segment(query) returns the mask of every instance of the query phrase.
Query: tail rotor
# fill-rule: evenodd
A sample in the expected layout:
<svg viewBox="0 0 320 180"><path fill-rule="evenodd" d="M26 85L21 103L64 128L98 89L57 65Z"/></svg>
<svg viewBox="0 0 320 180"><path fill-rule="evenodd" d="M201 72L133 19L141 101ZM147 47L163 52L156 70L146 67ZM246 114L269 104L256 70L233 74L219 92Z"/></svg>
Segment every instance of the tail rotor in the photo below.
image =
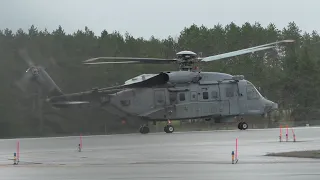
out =
<svg viewBox="0 0 320 180"><path fill-rule="evenodd" d="M15 82L16 86L23 92L28 94L29 93L39 89L44 90L45 95L50 95L51 93L60 95L62 93L60 89L55 83L46 71L44 67L36 65L32 59L30 57L25 49L19 51L19 54L21 58L25 61L28 66L28 67L21 79Z"/></svg>
<svg viewBox="0 0 320 180"><path fill-rule="evenodd" d="M28 91L31 87L30 85L35 83L32 82L36 82L38 77L39 77L39 66L38 68L29 56L26 50L19 50L19 54L21 58L25 61L28 66L27 70L26 70L21 79L15 82L18 88L24 92L28 92Z"/></svg>

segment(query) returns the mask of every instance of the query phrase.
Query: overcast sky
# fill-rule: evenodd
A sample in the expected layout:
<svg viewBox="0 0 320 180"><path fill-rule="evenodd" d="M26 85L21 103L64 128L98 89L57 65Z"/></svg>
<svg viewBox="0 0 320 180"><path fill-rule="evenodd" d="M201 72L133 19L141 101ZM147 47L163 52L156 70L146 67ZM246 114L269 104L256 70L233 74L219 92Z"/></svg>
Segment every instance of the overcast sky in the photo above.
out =
<svg viewBox="0 0 320 180"><path fill-rule="evenodd" d="M27 29L33 24L40 29L46 28L50 31L55 30L60 24L68 34L87 26L99 35L103 29L110 31L116 30L124 33L127 31L134 36L149 38L152 35L159 38L165 38L169 35L176 36L183 28L192 24L203 25L211 27L219 23L223 25L228 24L232 21L239 25L248 22L254 23L256 21L265 26L272 22L276 24L279 29L285 27L290 21L294 21L302 30L310 32L313 30L320 32L320 24L318 20L320 16L320 0L226 0L0 0L0 29L10 28L15 31L19 28Z"/></svg>

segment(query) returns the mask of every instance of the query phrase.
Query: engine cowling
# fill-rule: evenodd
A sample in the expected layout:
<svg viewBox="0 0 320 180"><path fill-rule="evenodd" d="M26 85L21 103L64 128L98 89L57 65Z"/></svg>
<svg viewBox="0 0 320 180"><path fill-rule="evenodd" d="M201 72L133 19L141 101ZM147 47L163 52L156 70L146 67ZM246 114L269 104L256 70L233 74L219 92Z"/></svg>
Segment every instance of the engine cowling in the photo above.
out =
<svg viewBox="0 0 320 180"><path fill-rule="evenodd" d="M172 83L176 84L183 83L198 82L201 78L200 74L199 72L185 71L179 71L177 72L173 72L167 73L169 77L169 82Z"/></svg>

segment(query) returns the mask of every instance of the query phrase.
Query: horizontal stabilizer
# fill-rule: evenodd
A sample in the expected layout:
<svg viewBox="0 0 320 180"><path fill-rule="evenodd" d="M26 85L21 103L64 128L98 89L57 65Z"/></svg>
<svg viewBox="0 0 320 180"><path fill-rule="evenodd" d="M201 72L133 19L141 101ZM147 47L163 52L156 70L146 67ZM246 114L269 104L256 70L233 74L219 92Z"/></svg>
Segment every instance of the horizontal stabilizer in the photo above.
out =
<svg viewBox="0 0 320 180"><path fill-rule="evenodd" d="M75 105L80 105L89 104L91 103L87 101L62 101L58 102L52 103L52 106L58 108L67 108L71 106L72 108L73 106L78 107Z"/></svg>
<svg viewBox="0 0 320 180"><path fill-rule="evenodd" d="M63 102L57 102L52 104L55 105L73 105L84 104L88 104L91 102L85 101L65 101Z"/></svg>

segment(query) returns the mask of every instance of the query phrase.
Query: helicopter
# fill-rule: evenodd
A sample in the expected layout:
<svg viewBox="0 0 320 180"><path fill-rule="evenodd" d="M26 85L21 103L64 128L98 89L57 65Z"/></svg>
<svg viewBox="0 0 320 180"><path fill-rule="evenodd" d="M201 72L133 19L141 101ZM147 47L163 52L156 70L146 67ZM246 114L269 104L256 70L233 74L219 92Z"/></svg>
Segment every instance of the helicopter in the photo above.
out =
<svg viewBox="0 0 320 180"><path fill-rule="evenodd" d="M254 85L249 81L245 79L243 75L233 75L220 72L203 72L193 65L198 62L210 62L255 52L274 48L278 45L284 43L291 43L295 40L283 40L275 42L221 54L205 57L198 57L197 54L191 51L181 51L176 54L177 58L172 59L150 58L120 57L98 57L85 60L82 64L89 65L114 64L135 64L139 63L148 64L168 64L175 63L179 65L179 70L170 72L161 72L157 74L142 74L127 80L124 84L115 86L100 88L93 88L90 90L76 93L64 94L43 67L34 65L30 57L28 57L25 51L20 51L20 55L27 63L29 67L24 76L17 83L18 87L24 90L26 86L33 85L37 85L47 96L46 101L53 107L58 108L81 107L91 107L95 105L122 119L131 119L134 123L141 122L139 131L142 135L151 132L147 122L152 121L154 125L158 121L164 121L168 122L164 127L164 132L169 133L174 133L174 126L170 123L172 119L177 120L204 119L208 121L213 120L220 122L231 117L241 117L245 115L262 115L278 109L278 104L263 97ZM242 117L238 125L238 129L245 130L249 127ZM104 61L113 59L118 61ZM100 62L97 60L105 60Z"/></svg>

